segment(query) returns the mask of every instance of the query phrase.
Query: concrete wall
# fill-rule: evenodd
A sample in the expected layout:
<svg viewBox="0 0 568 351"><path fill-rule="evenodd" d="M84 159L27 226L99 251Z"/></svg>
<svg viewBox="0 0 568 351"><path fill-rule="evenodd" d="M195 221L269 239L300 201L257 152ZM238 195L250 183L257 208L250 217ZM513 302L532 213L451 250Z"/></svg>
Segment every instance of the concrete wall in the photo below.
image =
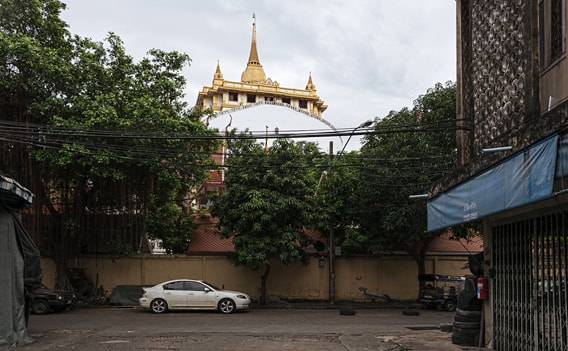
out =
<svg viewBox="0 0 568 351"><path fill-rule="evenodd" d="M135 257L121 258L113 262L110 257L93 256L80 258L75 262L74 267L83 268L88 276L96 286L102 286L110 294L116 285L153 285L170 279L183 278L202 279L218 286L247 293L254 299L258 299L260 286L261 271L254 271L242 266L235 267L228 258L221 256L180 256L158 255L140 255ZM361 287L367 288L368 293L378 295L387 294L392 297L404 300L414 300L418 295L417 266L411 258L406 256L387 256L383 257L336 257L336 300L367 301L371 298L362 294ZM270 300L293 299L327 300L329 288L329 268L327 259L320 261L318 257L313 257L307 267L299 263L288 266L273 263L267 284L267 290ZM454 275L468 275L470 271L459 268L468 260L463 256L429 256L426 265L427 273ZM44 285L55 286L55 266L51 260L43 259Z"/></svg>

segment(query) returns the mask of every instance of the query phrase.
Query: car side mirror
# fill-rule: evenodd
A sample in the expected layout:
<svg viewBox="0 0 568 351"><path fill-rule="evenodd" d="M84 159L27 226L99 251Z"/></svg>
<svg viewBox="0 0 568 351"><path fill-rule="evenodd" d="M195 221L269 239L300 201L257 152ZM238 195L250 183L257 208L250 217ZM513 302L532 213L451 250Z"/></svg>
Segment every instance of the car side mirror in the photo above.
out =
<svg viewBox="0 0 568 351"><path fill-rule="evenodd" d="M204 287L204 292L207 293L211 291L210 289L206 287L205 289Z"/></svg>

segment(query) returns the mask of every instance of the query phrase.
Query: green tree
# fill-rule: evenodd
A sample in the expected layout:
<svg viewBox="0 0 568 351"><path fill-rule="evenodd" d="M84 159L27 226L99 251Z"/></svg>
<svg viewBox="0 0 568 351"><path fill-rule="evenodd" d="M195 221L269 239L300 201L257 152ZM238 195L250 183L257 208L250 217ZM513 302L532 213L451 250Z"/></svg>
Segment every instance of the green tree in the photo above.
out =
<svg viewBox="0 0 568 351"><path fill-rule="evenodd" d="M286 265L299 261L307 263L306 246L312 243L313 239L306 234L305 228L312 220L311 216L313 212L312 199L322 168L317 166L322 157L316 146L310 143L297 143L284 139L277 139L266 153L262 146L249 139L238 138L227 145L230 152L226 163L228 170L225 180L225 191L214 200L210 213L218 218L222 238L232 238L235 248L234 259L235 263L245 265L255 270L262 267L260 305L266 304L266 285L272 262L278 260Z"/></svg>
<svg viewBox="0 0 568 351"><path fill-rule="evenodd" d="M188 108L183 93L186 81L180 72L191 63L187 54L152 49L139 63L127 54L120 37L110 33L103 43L71 35L59 15L66 5L56 0L0 0L0 119L3 137L0 141L0 150L5 155L0 162L0 169L29 187L36 195L33 212L39 215L45 209L49 210L54 223L46 234L61 279L68 260L82 251L89 226L86 219L89 214L109 213L130 217L150 217L150 235L160 237L169 244L172 252L181 250L179 241L185 242L191 232L186 211L176 207L189 192L189 188L204 181L211 163L210 155L218 149L215 133L200 122L200 117L209 111ZM140 235L147 230L130 225ZM118 247L124 246L113 238L112 242Z"/></svg>
<svg viewBox="0 0 568 351"><path fill-rule="evenodd" d="M399 111L392 111L389 115L377 122L374 133L366 137L361 153L360 216L360 231L347 244L370 253L377 254L399 250L404 250L412 256L418 265L419 275L425 272L424 262L427 248L432 239L441 234L425 232L427 224L426 202L409 200L409 196L426 193L433 182L447 174L456 167L455 115L456 97L456 85L448 81L447 85L437 84L415 100L413 109L404 108Z"/></svg>
<svg viewBox="0 0 568 351"><path fill-rule="evenodd" d="M360 235L359 225L360 219L359 192L361 185L361 160L359 151L351 151L351 152L334 156L329 160L327 169L322 173L315 198L317 213L315 217L315 226L322 235L329 237L333 231L334 245L341 246L342 254L348 255L361 252L360 244L361 240L365 241L364 236Z"/></svg>

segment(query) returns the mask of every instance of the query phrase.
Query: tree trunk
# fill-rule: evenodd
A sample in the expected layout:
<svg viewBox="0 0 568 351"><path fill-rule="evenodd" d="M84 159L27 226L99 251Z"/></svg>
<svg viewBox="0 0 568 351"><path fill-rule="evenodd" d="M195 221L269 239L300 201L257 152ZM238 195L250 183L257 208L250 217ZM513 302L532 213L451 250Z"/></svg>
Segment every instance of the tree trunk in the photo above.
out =
<svg viewBox="0 0 568 351"><path fill-rule="evenodd" d="M266 287L266 283L268 276L270 272L270 264L265 264L265 270L263 274L261 276L261 288L259 300L259 305L263 306L267 304L267 298L266 294L267 292Z"/></svg>
<svg viewBox="0 0 568 351"><path fill-rule="evenodd" d="M429 245L433 238L428 238L421 240L420 244L416 245L410 253L413 258L417 264L418 272L418 276L425 274L425 261L426 255ZM418 295L417 300L420 299L420 293L424 287L424 283L418 279ZM437 272L432 272L435 273Z"/></svg>

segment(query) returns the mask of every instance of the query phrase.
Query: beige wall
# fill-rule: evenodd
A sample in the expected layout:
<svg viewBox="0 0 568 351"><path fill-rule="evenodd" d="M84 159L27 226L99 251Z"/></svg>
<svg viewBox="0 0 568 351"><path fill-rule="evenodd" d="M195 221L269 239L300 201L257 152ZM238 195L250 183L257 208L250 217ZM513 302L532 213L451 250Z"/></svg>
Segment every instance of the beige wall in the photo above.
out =
<svg viewBox="0 0 568 351"><path fill-rule="evenodd" d="M254 271L242 266L236 267L227 257L217 256L196 256L141 255L135 257L121 258L113 262L109 257L84 257L75 261L75 267L84 269L89 278L98 286L102 285L109 295L116 285L153 285L170 279L183 278L203 279L218 286L247 293L258 300L261 271ZM406 256L386 256L384 257L336 257L336 300L368 301L372 298L363 294L360 288L365 287L369 294L380 295L388 294L390 297L412 301L418 296L417 267L414 261ZM324 260L321 267L318 257L313 257L308 265L296 264L285 266L273 264L267 283L267 289L270 300L293 299L327 300L329 288L329 270L328 261ZM464 275L470 272L459 268L468 261L465 256L429 256L426 263L426 272L451 275ZM43 258L44 285L55 286L55 267L51 260Z"/></svg>

